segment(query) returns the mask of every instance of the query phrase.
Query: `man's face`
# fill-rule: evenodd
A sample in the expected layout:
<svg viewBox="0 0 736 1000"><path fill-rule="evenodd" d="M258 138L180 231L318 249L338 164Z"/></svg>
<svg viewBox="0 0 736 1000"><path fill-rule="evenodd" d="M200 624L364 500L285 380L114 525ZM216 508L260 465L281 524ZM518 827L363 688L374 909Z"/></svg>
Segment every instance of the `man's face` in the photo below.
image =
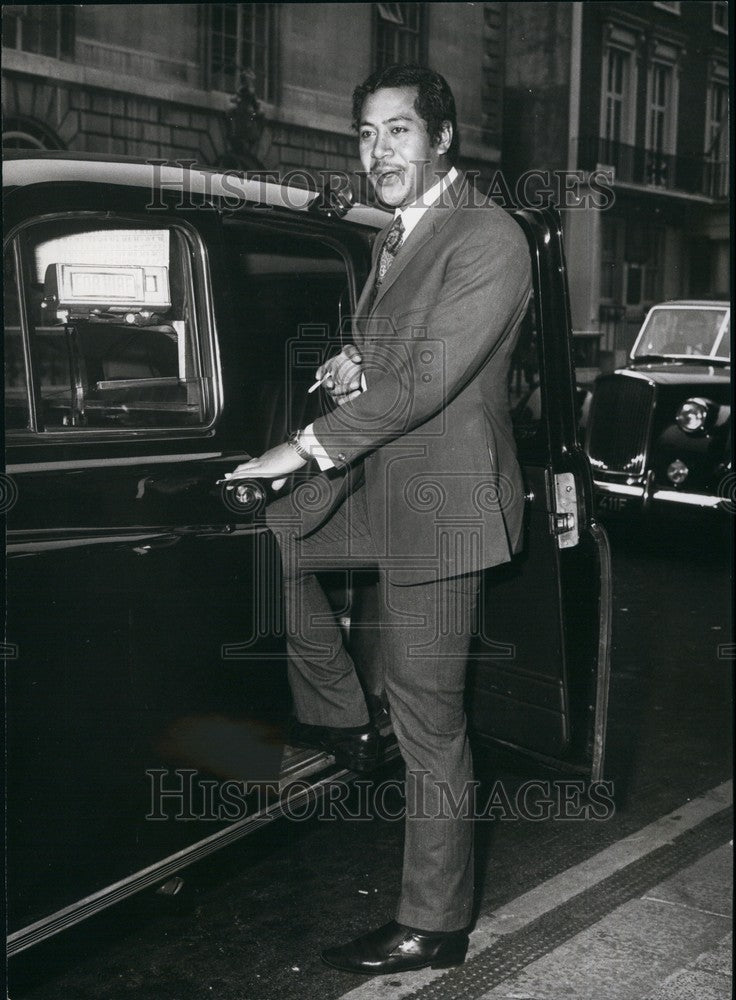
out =
<svg viewBox="0 0 736 1000"><path fill-rule="evenodd" d="M422 193L436 183L438 176L445 168L440 166L440 159L449 147L452 137L452 130L449 124L443 129L439 143L433 146L424 121L415 110L417 87L380 88L366 97L363 105L359 128L360 154L362 165L382 202L391 208L403 208L416 201Z"/></svg>

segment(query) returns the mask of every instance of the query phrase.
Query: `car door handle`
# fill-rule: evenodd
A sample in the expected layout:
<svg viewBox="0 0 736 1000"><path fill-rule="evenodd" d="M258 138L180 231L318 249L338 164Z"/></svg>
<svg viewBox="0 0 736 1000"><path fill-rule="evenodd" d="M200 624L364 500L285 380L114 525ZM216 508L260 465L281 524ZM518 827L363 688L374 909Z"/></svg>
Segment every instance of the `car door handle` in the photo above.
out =
<svg viewBox="0 0 736 1000"><path fill-rule="evenodd" d="M225 506L230 510L241 515L249 513L255 514L260 512L265 508L267 501L266 491L263 485L258 481L251 479L235 480L218 480L221 498Z"/></svg>

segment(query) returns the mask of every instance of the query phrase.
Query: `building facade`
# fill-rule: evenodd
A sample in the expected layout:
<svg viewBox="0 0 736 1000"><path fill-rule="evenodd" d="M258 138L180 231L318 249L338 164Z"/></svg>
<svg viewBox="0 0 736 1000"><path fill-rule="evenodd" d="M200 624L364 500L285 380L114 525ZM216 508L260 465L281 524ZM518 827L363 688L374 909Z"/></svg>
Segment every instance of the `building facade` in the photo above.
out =
<svg viewBox="0 0 736 1000"><path fill-rule="evenodd" d="M530 166L577 175L582 183L563 200L574 329L581 339L582 361L597 367L599 347L604 365L623 362L649 305L667 298L729 298L729 31L727 2L507 3L504 170L517 179ZM604 177L609 188L606 199L592 198L591 182Z"/></svg>
<svg viewBox="0 0 736 1000"><path fill-rule="evenodd" d="M455 90L462 141L461 166L476 172L481 186L516 204L537 197L524 180L531 170L550 200L563 208L573 318L582 368L622 362L649 305L666 298L729 296L728 3L703 0L676 2L621 2L108 4L3 6L3 146L32 147L196 161L200 165L280 172L297 183L320 179L320 170L358 170L355 135L350 126L350 95L355 84L374 69L393 61L420 61L441 69ZM605 178L607 199L594 198L598 176Z"/></svg>
<svg viewBox="0 0 736 1000"><path fill-rule="evenodd" d="M352 88L375 68L393 61L420 61L443 68L456 94L463 145L463 165L486 176L500 164L504 25L504 4L400 3L238 3L237 4L7 5L3 8L3 97L5 146L66 149L98 153L194 160L202 165L290 171L357 170L355 134L349 126ZM246 70L252 88L233 115L233 100Z"/></svg>

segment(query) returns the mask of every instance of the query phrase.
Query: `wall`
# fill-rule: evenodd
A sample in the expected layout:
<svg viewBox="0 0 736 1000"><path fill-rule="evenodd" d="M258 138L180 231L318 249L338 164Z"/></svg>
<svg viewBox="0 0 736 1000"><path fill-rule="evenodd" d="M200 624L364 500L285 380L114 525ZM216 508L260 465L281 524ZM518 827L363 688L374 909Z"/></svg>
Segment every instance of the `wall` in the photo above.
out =
<svg viewBox="0 0 736 1000"><path fill-rule="evenodd" d="M152 79L176 81L195 87L202 85L198 31L200 12L198 4L137 4L133 17L128 4L80 4L76 11L76 61L84 66L101 68L109 71Z"/></svg>
<svg viewBox="0 0 736 1000"><path fill-rule="evenodd" d="M76 8L76 51L74 61L62 61L4 48L4 109L7 117L36 118L53 131L66 148L100 153L196 159L200 163L217 166L226 151L230 95L204 89L204 4L95 4ZM267 169L352 170L359 168L355 135L351 129L351 98L353 87L371 72L373 5L366 3L287 3L276 6L279 75L273 103L262 105L267 125L255 154ZM432 3L428 5L428 54L430 63L446 75L456 93L462 137L463 165L489 175L500 159L502 114L503 4Z"/></svg>
<svg viewBox="0 0 736 1000"><path fill-rule="evenodd" d="M572 4L543 2L535 3L514 2L506 4L506 40L503 165L512 178L531 167L542 169L564 169L567 165Z"/></svg>

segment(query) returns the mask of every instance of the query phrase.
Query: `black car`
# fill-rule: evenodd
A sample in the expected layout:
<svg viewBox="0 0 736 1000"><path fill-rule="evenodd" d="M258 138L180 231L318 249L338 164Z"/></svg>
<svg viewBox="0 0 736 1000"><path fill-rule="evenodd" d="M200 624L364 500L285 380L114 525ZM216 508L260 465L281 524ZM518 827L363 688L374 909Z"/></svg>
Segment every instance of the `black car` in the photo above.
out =
<svg viewBox="0 0 736 1000"><path fill-rule="evenodd" d="M369 269L371 244L387 215L376 208L332 204L318 192L175 164L148 164L62 154L18 154L4 163L4 260L7 470L3 481L8 549L6 656L9 947L12 955L139 890L160 885L191 862L284 814L305 808L346 775L327 754L287 747L285 729L290 710L276 545L264 523L263 510L273 495L267 481L223 482L224 473L305 425L329 402L310 389L316 367L350 335L350 314ZM495 741L595 779L602 774L608 677L610 574L606 532L593 520L591 469L577 438L569 311L559 219L552 210L521 210L514 214L530 245L535 292L526 328L537 344L544 405L517 432L528 503L524 551L510 564L488 571L483 631L472 652L467 706L477 741ZM373 580L330 580L335 607L370 694L370 609ZM307 504L319 502L321 477L294 476L290 485ZM383 727L389 760L396 753L388 724Z"/></svg>
<svg viewBox="0 0 736 1000"><path fill-rule="evenodd" d="M607 512L720 512L732 510L731 445L730 313L728 302L698 301L671 301L654 306L648 313L625 367L598 378L595 385L586 422L586 450L592 467L598 508Z"/></svg>

